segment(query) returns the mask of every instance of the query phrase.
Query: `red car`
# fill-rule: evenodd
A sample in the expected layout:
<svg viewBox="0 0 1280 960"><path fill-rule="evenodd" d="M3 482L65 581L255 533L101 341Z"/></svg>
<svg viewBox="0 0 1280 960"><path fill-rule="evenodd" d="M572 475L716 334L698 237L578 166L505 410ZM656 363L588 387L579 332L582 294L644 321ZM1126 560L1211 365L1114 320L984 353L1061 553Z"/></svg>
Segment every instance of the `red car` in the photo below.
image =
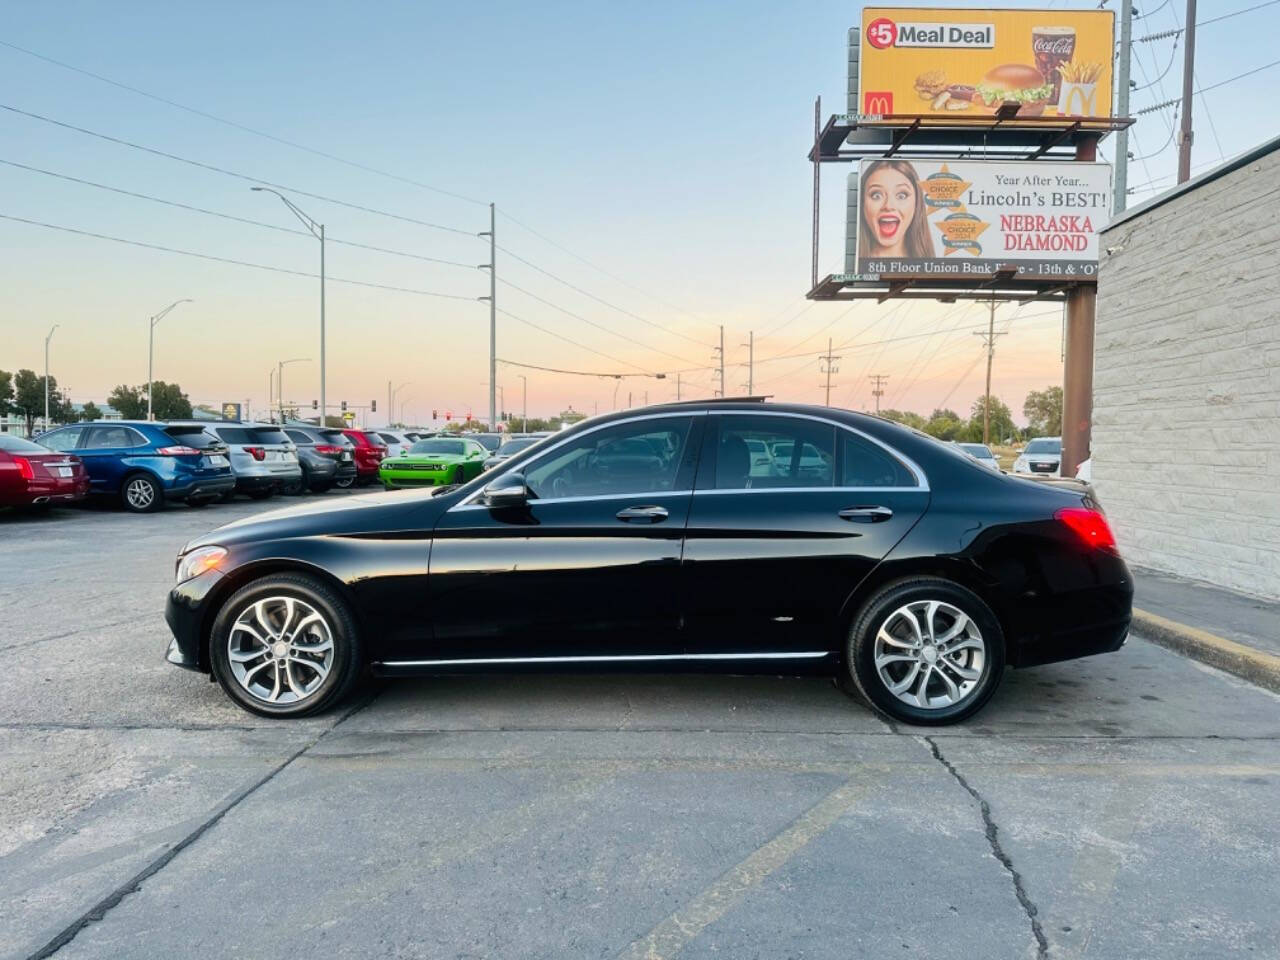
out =
<svg viewBox="0 0 1280 960"><path fill-rule="evenodd" d="M79 457L53 451L37 443L11 436L0 435L0 506L41 506L56 503L65 503L82 499L88 494L89 477Z"/></svg>
<svg viewBox="0 0 1280 960"><path fill-rule="evenodd" d="M343 433L354 446L354 456L357 472L356 482L361 486L377 480L381 461L388 455L388 447L374 434L356 429L343 429Z"/></svg>

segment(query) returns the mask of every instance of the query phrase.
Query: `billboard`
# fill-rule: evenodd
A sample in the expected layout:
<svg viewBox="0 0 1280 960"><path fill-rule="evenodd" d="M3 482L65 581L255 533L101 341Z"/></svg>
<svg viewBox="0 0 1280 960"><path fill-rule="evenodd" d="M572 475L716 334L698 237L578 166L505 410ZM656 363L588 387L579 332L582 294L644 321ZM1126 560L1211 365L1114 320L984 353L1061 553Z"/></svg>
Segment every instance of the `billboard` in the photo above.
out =
<svg viewBox="0 0 1280 960"><path fill-rule="evenodd" d="M1056 116L1106 118L1111 116L1114 14L1105 10L1016 10L870 7L863 8L860 55L860 113L863 117L890 114L922 115L954 122L989 120L1003 102L1019 102L1018 117Z"/></svg>
<svg viewBox="0 0 1280 960"><path fill-rule="evenodd" d="M1016 266L1021 279L1059 280L1097 276L1098 234L1110 218L1111 169L1108 164L1075 162L906 160L894 158L861 160L856 194L850 201L850 213L856 215L856 274L937 279L992 275L998 267Z"/></svg>
<svg viewBox="0 0 1280 960"><path fill-rule="evenodd" d="M241 420L242 410L241 404L232 402L224 402L221 406L221 416L224 421L237 421Z"/></svg>

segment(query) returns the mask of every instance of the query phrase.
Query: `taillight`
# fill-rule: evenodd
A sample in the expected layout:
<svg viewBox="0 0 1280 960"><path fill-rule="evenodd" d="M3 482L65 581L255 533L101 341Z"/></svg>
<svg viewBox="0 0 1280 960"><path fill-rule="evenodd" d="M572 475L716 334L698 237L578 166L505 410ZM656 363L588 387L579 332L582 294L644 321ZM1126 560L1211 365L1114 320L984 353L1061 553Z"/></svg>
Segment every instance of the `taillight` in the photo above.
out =
<svg viewBox="0 0 1280 960"><path fill-rule="evenodd" d="M1117 546L1114 536L1105 517L1100 511L1079 507L1059 509L1055 514L1055 518L1067 525L1085 544L1092 548L1116 553Z"/></svg>
<svg viewBox="0 0 1280 960"><path fill-rule="evenodd" d="M266 457L266 451L264 447L249 446L244 447L244 452L249 453L256 461L264 461Z"/></svg>
<svg viewBox="0 0 1280 960"><path fill-rule="evenodd" d="M326 444L317 444L314 448L317 453L325 455L340 455L343 448L339 446Z"/></svg>
<svg viewBox="0 0 1280 960"><path fill-rule="evenodd" d="M157 449L156 454L164 456L197 456L201 455L201 451L194 447L183 445L171 446L161 447Z"/></svg>
<svg viewBox="0 0 1280 960"><path fill-rule="evenodd" d="M34 472L31 462L25 457L14 455L12 459L17 466L20 474L22 478L29 481L34 479Z"/></svg>

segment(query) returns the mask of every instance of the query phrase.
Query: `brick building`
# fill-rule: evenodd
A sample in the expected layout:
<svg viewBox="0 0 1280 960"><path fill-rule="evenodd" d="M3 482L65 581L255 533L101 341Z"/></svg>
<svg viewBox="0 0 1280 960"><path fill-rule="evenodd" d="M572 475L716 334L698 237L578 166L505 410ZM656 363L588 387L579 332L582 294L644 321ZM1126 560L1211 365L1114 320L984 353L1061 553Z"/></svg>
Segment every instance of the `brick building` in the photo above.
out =
<svg viewBox="0 0 1280 960"><path fill-rule="evenodd" d="M1097 310L1092 443L1094 484L1111 518L1126 557L1134 564L1205 581L1264 598L1280 598L1280 137L1118 216L1103 232Z"/></svg>

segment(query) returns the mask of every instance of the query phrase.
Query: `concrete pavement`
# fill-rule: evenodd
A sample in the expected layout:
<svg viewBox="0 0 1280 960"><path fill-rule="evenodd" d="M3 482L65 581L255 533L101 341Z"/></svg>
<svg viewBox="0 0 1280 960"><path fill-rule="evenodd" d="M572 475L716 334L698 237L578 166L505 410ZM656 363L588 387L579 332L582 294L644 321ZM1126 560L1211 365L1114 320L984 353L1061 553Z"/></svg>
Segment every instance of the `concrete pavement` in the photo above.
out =
<svg viewBox="0 0 1280 960"><path fill-rule="evenodd" d="M209 526L265 508L246 504L138 518L98 510L39 520L0 520L0 770L0 958L57 957L840 957L1274 957L1280 920L1270 903L1280 860L1280 828L1272 816L1280 778L1280 697L1137 638L1117 654L1008 674L991 704L969 723L940 731L891 727L820 679L707 677L477 677L404 681L368 688L344 711L299 723L274 723L240 712L203 678L164 665L161 605L178 545Z"/></svg>

